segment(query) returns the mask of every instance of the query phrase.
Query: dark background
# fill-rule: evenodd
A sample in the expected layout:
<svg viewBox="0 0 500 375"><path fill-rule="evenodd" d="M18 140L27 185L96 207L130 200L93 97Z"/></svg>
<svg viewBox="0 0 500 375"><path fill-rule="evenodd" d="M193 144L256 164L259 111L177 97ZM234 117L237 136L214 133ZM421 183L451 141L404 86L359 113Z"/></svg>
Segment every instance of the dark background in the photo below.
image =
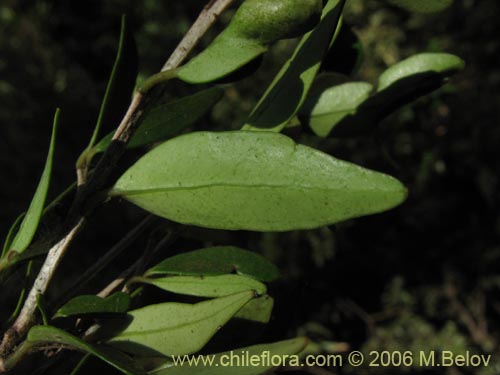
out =
<svg viewBox="0 0 500 375"><path fill-rule="evenodd" d="M301 138L341 158L391 174L406 183L410 192L407 202L393 211L313 231L272 234L206 231L189 228L163 254L170 254L213 244L235 244L263 253L283 270L283 280L270 287L277 303L273 320L267 327L240 325L221 333L220 346L229 341L234 346L306 334L328 352L342 347L331 343L344 343L363 350L446 350L493 354L493 364L487 369L448 368L434 372L441 374L495 374L500 369L498 316L500 312L500 212L499 208L500 110L499 2L495 0L456 0L452 8L435 15L414 15L377 1L350 0L347 5L346 18L364 44L364 61L354 78L372 81L388 66L412 54L425 51L440 51L458 54L468 66L441 89L384 120L375 136L317 142L306 134ZM14 218L27 208L45 161L54 109L63 108L50 196L55 196L74 180L74 164L81 151L88 143L116 52L121 14L127 13L138 44L140 79L157 72L200 10L203 2L191 0L175 1L90 0L86 1L53 0L29 1L3 0L0 6L0 158L1 197L0 233L6 234ZM53 298L78 274L114 244L145 214L123 202L111 202L97 212L66 258L60 275L51 291ZM256 76L227 88L225 97L198 128L238 128L294 43L282 41L269 53ZM82 292L97 292L149 245L145 236L92 283L82 288ZM229 11L201 43L205 46L230 17ZM428 369L412 368L392 372L431 373ZM372 369L355 373L390 373L391 369ZM182 86L170 95L193 90ZM117 124L104 124L109 131ZM347 374L351 369L334 370ZM161 222L154 230L161 231Z"/></svg>

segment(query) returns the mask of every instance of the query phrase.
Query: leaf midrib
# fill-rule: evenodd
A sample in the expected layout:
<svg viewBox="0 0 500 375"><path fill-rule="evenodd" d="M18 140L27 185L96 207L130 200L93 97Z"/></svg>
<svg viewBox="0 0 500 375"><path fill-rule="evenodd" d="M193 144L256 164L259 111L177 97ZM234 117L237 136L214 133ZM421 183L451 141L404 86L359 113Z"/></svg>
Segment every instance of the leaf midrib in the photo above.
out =
<svg viewBox="0 0 500 375"><path fill-rule="evenodd" d="M114 189L110 193L110 195L123 195L130 196L134 195L151 194L166 192L172 192L184 190L196 190L216 187L241 188L261 188L280 189L311 190L334 191L340 191L344 190L360 192L367 192L375 190L373 189L353 189L352 187L348 189L335 188L301 185L278 185L256 184L241 184L219 183L191 186L171 187L163 187L147 189L129 190ZM377 188L381 191L386 189Z"/></svg>
<svg viewBox="0 0 500 375"><path fill-rule="evenodd" d="M202 318L184 323L182 324L155 329L146 330L138 331L134 331L127 333L122 334L116 337L116 339L129 337L134 336L151 334L163 332L170 330L182 328L191 325L198 324L204 320L207 320L217 315L222 311L229 308L236 304L236 302L234 302L228 306L225 306L217 310L212 314L206 315ZM251 300L253 298L248 298L247 302ZM240 302L242 301L237 301Z"/></svg>

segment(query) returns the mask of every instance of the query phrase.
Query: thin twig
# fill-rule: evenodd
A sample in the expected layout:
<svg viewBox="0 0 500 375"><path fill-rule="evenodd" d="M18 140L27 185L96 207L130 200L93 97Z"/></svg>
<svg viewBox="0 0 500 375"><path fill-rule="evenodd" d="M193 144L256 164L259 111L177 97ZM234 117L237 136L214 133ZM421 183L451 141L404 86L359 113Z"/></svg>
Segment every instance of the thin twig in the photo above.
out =
<svg viewBox="0 0 500 375"><path fill-rule="evenodd" d="M0 346L0 352L3 356L9 353L12 347L19 337L23 337L27 332L33 323L34 318L34 314L37 308L37 297L45 293L57 267L62 259L66 251L79 231L84 221L83 217L64 238L51 248L28 296L17 318L12 327L7 330Z"/></svg>
<svg viewBox="0 0 500 375"><path fill-rule="evenodd" d="M130 277L135 274L140 266L144 264L144 255L138 259L128 268L120 274L118 278L114 280L107 286L97 294L99 297L104 298L110 295L114 291L127 281ZM170 232L160 241L150 253L150 254L154 254L167 245L171 242L173 238L173 234Z"/></svg>
<svg viewBox="0 0 500 375"><path fill-rule="evenodd" d="M102 298L105 298L118 289L123 285L122 291L129 293L130 291L126 283L137 271L144 263L144 256L142 256L134 262L131 266L121 273L119 277L115 279L96 295ZM156 253L166 246L169 245L174 238L173 232L170 232L160 241L150 253L149 255L152 255ZM99 330L101 326L101 323L96 323L88 328L84 334L82 339L86 341L91 341L93 337Z"/></svg>
<svg viewBox="0 0 500 375"><path fill-rule="evenodd" d="M101 272L105 267L125 250L129 247L131 243L137 239L144 231L156 218L154 215L149 214L135 227L130 231L103 256L82 274L57 300L59 300L53 304L57 306L72 297L79 287L86 284L90 280Z"/></svg>
<svg viewBox="0 0 500 375"><path fill-rule="evenodd" d="M205 7L200 14L197 20L193 24L190 30L185 35L175 50L165 64L161 70L163 72L178 67L187 57L200 40L201 38L223 12L234 0L211 0Z"/></svg>

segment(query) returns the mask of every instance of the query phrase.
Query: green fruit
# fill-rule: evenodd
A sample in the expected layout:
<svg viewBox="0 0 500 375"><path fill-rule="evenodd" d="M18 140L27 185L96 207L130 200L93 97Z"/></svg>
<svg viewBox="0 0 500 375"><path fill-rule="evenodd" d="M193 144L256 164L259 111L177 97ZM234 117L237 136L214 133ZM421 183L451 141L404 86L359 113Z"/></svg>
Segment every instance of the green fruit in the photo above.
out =
<svg viewBox="0 0 500 375"><path fill-rule="evenodd" d="M280 39L293 38L301 35L310 30L319 22L322 10L322 0L246 0L240 7L234 16L230 26L232 32L246 38L255 40L264 44L268 44Z"/></svg>

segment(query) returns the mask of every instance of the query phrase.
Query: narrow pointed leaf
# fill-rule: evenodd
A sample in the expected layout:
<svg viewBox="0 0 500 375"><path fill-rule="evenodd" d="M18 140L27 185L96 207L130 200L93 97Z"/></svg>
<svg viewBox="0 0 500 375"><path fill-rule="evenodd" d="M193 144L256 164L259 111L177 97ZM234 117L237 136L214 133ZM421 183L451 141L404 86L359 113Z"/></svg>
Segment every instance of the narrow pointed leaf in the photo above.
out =
<svg viewBox="0 0 500 375"><path fill-rule="evenodd" d="M292 56L285 64L263 96L251 114L243 128L245 130L260 130L281 131L290 120L295 116L302 105L320 68L324 56L329 47L338 25L344 4L344 0L329 0L323 11L322 19L314 29L303 37Z"/></svg>
<svg viewBox="0 0 500 375"><path fill-rule="evenodd" d="M136 278L135 281L150 284L166 291L181 294L203 297L221 297L246 291L253 291L260 295L266 293L267 289L265 285L255 279L239 275L229 274L230 275L206 276L175 276L159 278Z"/></svg>
<svg viewBox="0 0 500 375"><path fill-rule="evenodd" d="M188 354L199 351L228 320L249 301L254 297L254 291L248 291L202 302L196 304L168 303L147 306L143 308L128 312L133 320L127 328L109 342L112 345L127 351L135 352L152 350L168 356Z"/></svg>
<svg viewBox="0 0 500 375"><path fill-rule="evenodd" d="M25 261L37 256L45 254L49 251L49 249L44 242L31 243L29 247L24 252L20 254L14 251L10 252L10 256L5 256L10 248L13 240L26 213L22 213L16 220L9 231L8 235L4 244L4 248L2 257L0 260L0 268L6 267L10 267L22 261ZM49 214L60 205L67 204L69 199L71 198L70 194L73 193L76 187L76 181L67 188L47 205L45 207L42 213L42 216Z"/></svg>
<svg viewBox="0 0 500 375"><path fill-rule="evenodd" d="M110 194L120 196L151 212L177 222L213 228L234 230L243 229L261 231L281 231L316 228L351 218L384 211L401 203L406 198L406 190L399 181L387 175L368 170L350 163L338 160L324 153L306 146L296 144L293 140L281 134L266 132L235 131L222 133L200 132L181 136L164 143L148 153L120 177Z"/></svg>
<svg viewBox="0 0 500 375"><path fill-rule="evenodd" d="M301 110L301 117L306 124L313 130L316 135L323 137L327 137L335 126L339 123L346 117L355 113L359 105L365 101L370 95L373 88L371 84L363 82L349 82L330 87L323 91L320 95L309 98L305 103Z"/></svg>
<svg viewBox="0 0 500 375"><path fill-rule="evenodd" d="M31 344L62 344L84 352L89 353L101 359L125 374L130 375L144 375L147 373L144 370L135 366L131 358L120 352L108 347L95 345L92 345L60 329L50 326L35 326L29 331L27 339Z"/></svg>
<svg viewBox="0 0 500 375"><path fill-rule="evenodd" d="M254 252L231 246L221 246L201 249L177 255L166 259L149 270L146 275L174 275L197 276L222 275L232 273L249 276L261 281L268 282L275 280L279 277L279 271L276 266L260 255Z"/></svg>
<svg viewBox="0 0 500 375"><path fill-rule="evenodd" d="M2 252L2 256L0 257L4 257L11 247L13 241L18 231L22 221L27 213L23 213L18 216L11 226L7 235L5 239Z"/></svg>
<svg viewBox="0 0 500 375"><path fill-rule="evenodd" d="M429 13L438 12L443 10L449 7L453 2L453 0L386 0L390 3L412 12Z"/></svg>
<svg viewBox="0 0 500 375"><path fill-rule="evenodd" d="M274 300L271 296L267 295L263 295L248 302L242 309L238 311L234 317L237 318L254 321L262 323L267 323L270 321L274 304Z"/></svg>
<svg viewBox="0 0 500 375"><path fill-rule="evenodd" d="M93 314L106 313L106 314L113 313L124 313L128 310L130 303L130 297L127 293L117 292L105 298L103 298L93 295L84 295L78 296L70 300L56 312L55 317L65 317L77 315Z"/></svg>
<svg viewBox="0 0 500 375"><path fill-rule="evenodd" d="M154 107L151 111L146 114L143 121L127 145L128 148L134 148L146 145L151 143L165 140L182 131L199 120L219 101L223 94L223 90L218 87L213 87L196 93L192 95L183 97ZM112 140L113 133L110 133L99 142L93 149L97 152L104 152Z"/></svg>
<svg viewBox="0 0 500 375"><path fill-rule="evenodd" d="M50 183L56 139L57 128L59 120L59 108L55 114L49 150L44 169L37 188L28 210L25 215L17 233L12 242L10 250L19 254L25 251L30 244L36 232L43 212L46 199Z"/></svg>
<svg viewBox="0 0 500 375"><path fill-rule="evenodd" d="M307 338L300 337L298 338L272 343L262 344L241 348L226 352L211 355L211 360L213 357L213 365L209 366L205 358L200 358L199 364L188 364L186 360L184 364L176 364L170 363L150 372L150 375L255 375L266 374L274 367L270 361L263 358L283 358L287 357L288 362L282 365L289 364L292 360L298 364L299 360L298 353L304 350L308 342ZM253 358L263 359L257 363L251 363L243 358ZM239 356L239 365L233 357ZM230 358L233 358L233 366L230 366Z"/></svg>
<svg viewBox="0 0 500 375"><path fill-rule="evenodd" d="M127 20L125 16L122 16L119 44L115 60L106 89L96 124L89 146L89 148L93 147L99 135L101 127L107 125L112 127L116 127L123 116L130 102L131 97L135 84L138 71L138 60L136 43Z"/></svg>

